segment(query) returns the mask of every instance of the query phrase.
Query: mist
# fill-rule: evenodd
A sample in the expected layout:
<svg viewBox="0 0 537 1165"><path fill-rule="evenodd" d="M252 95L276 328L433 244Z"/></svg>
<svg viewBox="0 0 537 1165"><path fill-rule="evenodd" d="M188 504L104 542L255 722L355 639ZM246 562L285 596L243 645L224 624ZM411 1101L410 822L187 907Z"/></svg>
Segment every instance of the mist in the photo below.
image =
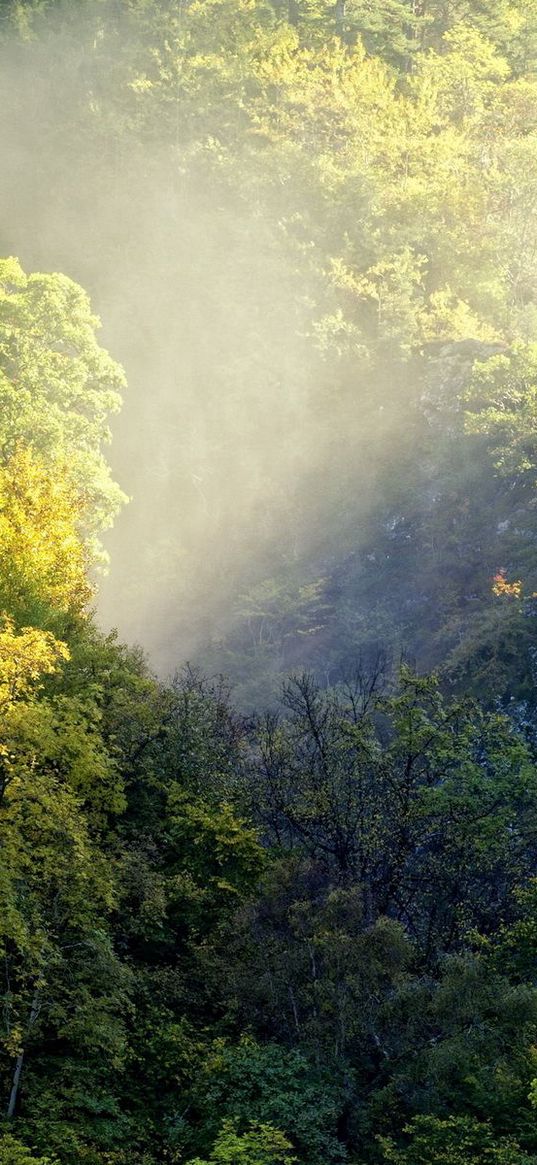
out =
<svg viewBox="0 0 537 1165"><path fill-rule="evenodd" d="M537 1165L536 981L537 817L537 5L513 0L0 0L0 988L0 1165L454 1165Z"/></svg>
<svg viewBox="0 0 537 1165"><path fill-rule="evenodd" d="M242 592L283 563L290 567L320 542L337 496L349 473L362 479L362 504L368 509L364 481L373 479L374 459L370 452L366 474L360 464L358 437L364 435L364 415L334 392L329 417L318 403L320 385L326 392L332 373L311 332L321 282L306 242L298 237L292 247L285 214L285 191L276 191L271 205L263 207L219 178L214 165L203 158L186 168L171 148L153 135L145 142L127 133L120 139L79 134L75 116L87 92L85 31L74 24L70 36L54 31L36 48L3 50L1 150L13 163L1 173L2 251L18 256L26 270L63 271L85 287L102 322L100 341L124 367L129 385L121 415L114 422L109 458L116 478L131 500L105 539L111 567L99 584L98 619L103 628L117 627L121 636L145 647L156 670L164 674L225 633L240 609Z"/></svg>
<svg viewBox="0 0 537 1165"><path fill-rule="evenodd" d="M0 146L11 164L0 171L1 250L17 256L27 271L60 271L82 284L102 322L100 341L125 368L128 386L107 453L114 475L130 500L104 538L111 566L98 585L97 615L100 626L144 647L155 670L165 677L187 660L238 681L240 704L263 706L289 672L310 668L329 685L363 653L406 654L425 670L453 661L473 629L475 595L487 610L493 577L509 559L502 531L513 530L512 563L522 554L510 516L511 486L498 484L498 454L482 392L467 424L468 392L474 366L535 338L535 183L527 155L527 81L500 63L493 84L481 74L488 47L475 28L436 32L436 49L412 41L413 69L388 37L382 53L334 37L333 8L323 4L296 25L278 4L82 1L39 7L31 34L1 41ZM490 139L491 113L501 129Z"/></svg>

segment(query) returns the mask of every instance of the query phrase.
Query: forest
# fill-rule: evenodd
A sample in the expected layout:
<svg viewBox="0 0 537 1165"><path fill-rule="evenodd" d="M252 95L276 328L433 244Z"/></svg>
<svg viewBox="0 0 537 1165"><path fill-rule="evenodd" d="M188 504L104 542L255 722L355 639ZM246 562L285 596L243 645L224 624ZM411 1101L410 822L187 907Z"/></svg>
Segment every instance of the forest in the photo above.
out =
<svg viewBox="0 0 537 1165"><path fill-rule="evenodd" d="M537 0L0 0L0 1165L537 1165Z"/></svg>

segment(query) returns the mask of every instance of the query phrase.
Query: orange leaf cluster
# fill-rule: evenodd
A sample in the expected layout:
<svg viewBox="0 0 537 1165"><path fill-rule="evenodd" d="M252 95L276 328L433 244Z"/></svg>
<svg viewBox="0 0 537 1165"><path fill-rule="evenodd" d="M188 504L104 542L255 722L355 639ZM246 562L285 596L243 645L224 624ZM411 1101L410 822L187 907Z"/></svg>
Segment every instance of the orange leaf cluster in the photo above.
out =
<svg viewBox="0 0 537 1165"><path fill-rule="evenodd" d="M523 586L521 580L516 580L509 583L506 578L506 571L501 569L494 575L493 580L492 593L497 596L502 597L517 598L521 598Z"/></svg>

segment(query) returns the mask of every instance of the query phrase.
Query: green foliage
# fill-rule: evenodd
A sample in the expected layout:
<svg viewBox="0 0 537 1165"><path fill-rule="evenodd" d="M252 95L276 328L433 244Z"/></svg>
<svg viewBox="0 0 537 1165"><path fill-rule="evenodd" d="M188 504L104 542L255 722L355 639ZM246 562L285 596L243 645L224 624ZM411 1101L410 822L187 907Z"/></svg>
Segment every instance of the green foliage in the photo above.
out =
<svg viewBox="0 0 537 1165"><path fill-rule="evenodd" d="M445 1120L439 1120L433 1117L422 1116L415 1119L405 1131L411 1140L407 1148L397 1149L393 1143L383 1141L383 1160L398 1165L486 1165L531 1165L535 1158L526 1154L513 1142L506 1138L495 1138L489 1125L468 1118L452 1117Z"/></svg>
<svg viewBox="0 0 537 1165"><path fill-rule="evenodd" d="M204 1127L210 1129L215 1114L225 1114L229 1120L236 1119L242 1129L257 1121L267 1128L273 1127L285 1129L300 1157L313 1165L343 1161L346 1156L344 1147L337 1139L337 1119L343 1105L343 1083L316 1067L298 1050L288 1050L276 1044L261 1046L250 1038L244 1038L238 1046L217 1045L208 1056L196 1095L196 1101L201 1113Z"/></svg>
<svg viewBox="0 0 537 1165"><path fill-rule="evenodd" d="M6 1135L0 1135L0 1159L1 1165L56 1165L50 1156L45 1157L41 1156L37 1157L26 1147L19 1141L7 1133Z"/></svg>
<svg viewBox="0 0 537 1165"><path fill-rule="evenodd" d="M534 425L537 372L537 345L515 347L507 354L498 355L475 365L467 396L469 408L467 419L470 430L483 433L487 436L496 467L502 475L519 481L536 470L537 456ZM531 487L535 483L531 477Z"/></svg>
<svg viewBox="0 0 537 1165"><path fill-rule="evenodd" d="M122 606L151 588L143 624L173 643L214 637L205 659L239 678L238 702L270 699L285 675L282 712L241 719L223 683L188 669L167 685L154 679L141 652L100 633L87 613L95 539L123 500L101 453L125 378L96 340L97 320L81 287L63 274L26 274L14 258L0 263L0 884L2 1165L286 1165L336 1165L347 1160L404 1165L532 1165L536 1158L536 973L535 483L537 92L537 11L518 0L326 3L322 0L220 0L175 4L159 0L4 0L0 7L2 109L15 134L31 109L32 173L16 165L17 199L5 166L6 234L15 239L30 206L35 252L78 273L110 312L110 334L140 369L141 435L126 452L140 475L144 513L188 516L126 557ZM378 647L417 656L418 672L379 667ZM231 238L220 272L209 266L222 221ZM189 594L206 609L207 631L190 625ZM223 593L234 596L235 614L222 632ZM191 388L183 377L178 405L177 371L192 361ZM200 383L207 386L207 416L195 411ZM240 495L248 520L241 528L233 504ZM147 385L164 385L162 413ZM160 585L174 595L164 615Z"/></svg>
<svg viewBox="0 0 537 1165"><path fill-rule="evenodd" d="M252 1124L248 1130L242 1134L238 1134L236 1127L232 1121L225 1121L207 1161L197 1158L191 1161L189 1165L284 1165L296 1161L296 1157L290 1155L291 1145L283 1134L269 1125L265 1124L256 1125Z"/></svg>
<svg viewBox="0 0 537 1165"><path fill-rule="evenodd" d="M531 834L536 774L529 754L505 717L485 714L476 704L443 701L436 679L422 679L403 668L399 694L385 698L366 687L323 693L308 676L294 680L284 692L289 716L278 723L272 716L261 726L259 763L253 785L256 808L274 840L299 843L313 862L322 864L335 879L357 878L365 892L369 914L388 914L410 925L417 945L432 943L435 951L456 940L468 926L495 926L497 904L489 914L490 896L500 868L506 872L513 835ZM385 720L381 736L373 711Z"/></svg>
<svg viewBox="0 0 537 1165"><path fill-rule="evenodd" d="M101 444L109 438L107 416L118 409L124 380L122 370L96 342L95 331L99 321L91 312L88 298L82 289L64 275L25 275L16 259L6 259L0 264L0 398L2 417L0 441L3 456L13 453L21 442L32 445L43 457L52 461L59 458L67 465L83 509L88 534L110 523L123 499L122 493L112 480L101 451Z"/></svg>

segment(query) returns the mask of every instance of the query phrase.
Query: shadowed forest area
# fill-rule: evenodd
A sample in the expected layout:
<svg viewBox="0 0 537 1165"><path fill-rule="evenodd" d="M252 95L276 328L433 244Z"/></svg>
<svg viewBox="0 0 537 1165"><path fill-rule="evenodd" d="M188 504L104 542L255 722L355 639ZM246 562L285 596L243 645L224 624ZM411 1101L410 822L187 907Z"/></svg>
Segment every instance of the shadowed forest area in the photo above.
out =
<svg viewBox="0 0 537 1165"><path fill-rule="evenodd" d="M537 2L530 0L29 0L0 0L0 978L0 1165L537 1165Z"/></svg>

